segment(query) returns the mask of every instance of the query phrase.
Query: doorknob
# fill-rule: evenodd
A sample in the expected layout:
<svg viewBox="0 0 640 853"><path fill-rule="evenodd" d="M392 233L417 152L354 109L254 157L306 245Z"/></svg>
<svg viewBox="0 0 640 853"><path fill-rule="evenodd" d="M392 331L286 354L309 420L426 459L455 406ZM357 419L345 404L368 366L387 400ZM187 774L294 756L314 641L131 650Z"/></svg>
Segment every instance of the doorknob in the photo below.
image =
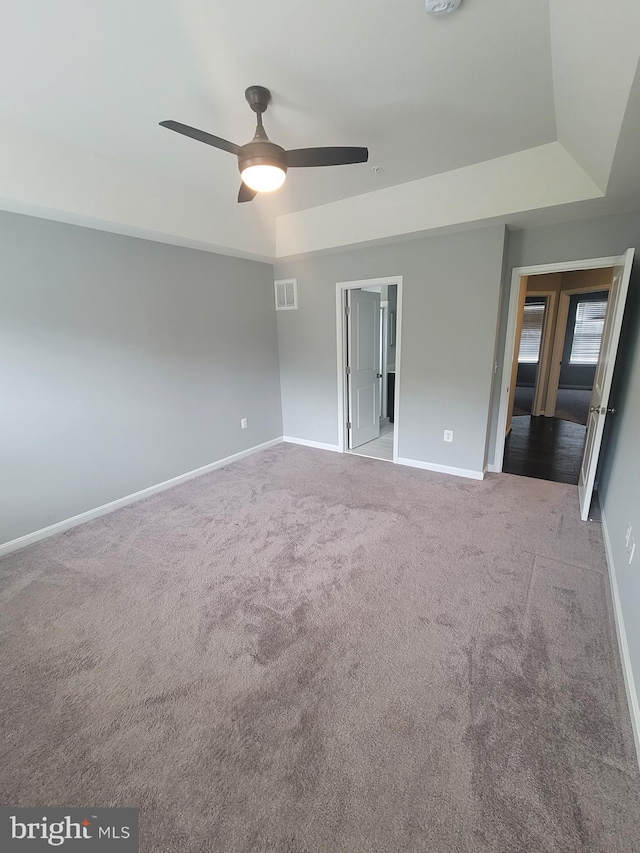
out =
<svg viewBox="0 0 640 853"><path fill-rule="evenodd" d="M602 406L603 407L594 406L590 406L589 411L593 413L605 414L606 413L615 413L616 411L615 407L609 407L609 408Z"/></svg>
<svg viewBox="0 0 640 853"><path fill-rule="evenodd" d="M382 378L382 374L381 373L377 373L377 378Z"/></svg>

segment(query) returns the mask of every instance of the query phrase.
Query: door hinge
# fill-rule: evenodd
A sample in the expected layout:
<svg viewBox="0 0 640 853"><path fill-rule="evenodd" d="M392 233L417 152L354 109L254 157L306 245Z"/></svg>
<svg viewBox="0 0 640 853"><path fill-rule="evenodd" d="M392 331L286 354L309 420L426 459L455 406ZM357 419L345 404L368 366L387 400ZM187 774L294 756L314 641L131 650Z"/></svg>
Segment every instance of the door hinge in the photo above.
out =
<svg viewBox="0 0 640 853"><path fill-rule="evenodd" d="M352 429L352 424L349 420L346 425L347 427L347 429Z"/></svg>
<svg viewBox="0 0 640 853"><path fill-rule="evenodd" d="M345 309L345 315L349 316L350 314L350 310L351 310L349 306L346 306Z"/></svg>
<svg viewBox="0 0 640 853"><path fill-rule="evenodd" d="M351 370L350 366L347 366L346 369L346 374L349 375L351 374Z"/></svg>

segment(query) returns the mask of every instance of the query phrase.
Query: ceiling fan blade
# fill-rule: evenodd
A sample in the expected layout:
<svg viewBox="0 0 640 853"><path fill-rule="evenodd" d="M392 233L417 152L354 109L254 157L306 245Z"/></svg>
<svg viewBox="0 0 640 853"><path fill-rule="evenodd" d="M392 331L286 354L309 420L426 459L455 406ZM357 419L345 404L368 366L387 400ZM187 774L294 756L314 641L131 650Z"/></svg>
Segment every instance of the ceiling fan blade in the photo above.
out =
<svg viewBox="0 0 640 853"><path fill-rule="evenodd" d="M242 203L251 201L257 195L257 191L252 189L242 182L240 188L238 196L238 203Z"/></svg>
<svg viewBox="0 0 640 853"><path fill-rule="evenodd" d="M286 162L288 167L309 167L342 165L368 162L368 149L364 147L318 147L292 150L286 151Z"/></svg>
<svg viewBox="0 0 640 853"><path fill-rule="evenodd" d="M203 131L172 120L159 122L161 126L209 145L236 155L239 155L241 147L233 143Z"/></svg>

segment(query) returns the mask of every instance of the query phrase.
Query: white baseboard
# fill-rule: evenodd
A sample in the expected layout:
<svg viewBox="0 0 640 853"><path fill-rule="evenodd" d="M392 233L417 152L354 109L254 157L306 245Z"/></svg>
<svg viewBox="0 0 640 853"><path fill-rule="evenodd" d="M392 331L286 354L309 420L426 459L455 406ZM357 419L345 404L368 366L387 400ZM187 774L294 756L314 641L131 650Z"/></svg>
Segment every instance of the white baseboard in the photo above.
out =
<svg viewBox="0 0 640 853"><path fill-rule="evenodd" d="M51 525L0 545L0 557L14 551L92 520L121 508L134 502L170 488L271 447L282 442L282 436L250 448L144 489Z"/></svg>
<svg viewBox="0 0 640 853"><path fill-rule="evenodd" d="M608 528L604 511L602 511L602 526L606 557L609 570L609 576L618 641L627 696L636 749L636 756L640 766L640 704L633 673L617 581L615 567Z"/></svg>
<svg viewBox="0 0 640 853"><path fill-rule="evenodd" d="M484 472L430 463L405 458L397 457L396 464L454 475L477 480L484 480ZM284 436L282 441L319 449L337 452L342 452L338 445L324 443L292 437ZM365 454L356 454L362 456Z"/></svg>
<svg viewBox="0 0 640 853"><path fill-rule="evenodd" d="M319 442L288 436L283 436L283 441L287 443L292 443L313 448L337 452L341 452L339 446L337 445Z"/></svg>
<svg viewBox="0 0 640 853"><path fill-rule="evenodd" d="M486 472L493 473L501 473L501 469L497 466L494 464L487 464L486 468Z"/></svg>
<svg viewBox="0 0 640 853"><path fill-rule="evenodd" d="M422 469L463 477L476 480L484 480L484 472L468 469L464 469L451 466L442 465L435 463L431 463L405 458L397 457L397 464Z"/></svg>

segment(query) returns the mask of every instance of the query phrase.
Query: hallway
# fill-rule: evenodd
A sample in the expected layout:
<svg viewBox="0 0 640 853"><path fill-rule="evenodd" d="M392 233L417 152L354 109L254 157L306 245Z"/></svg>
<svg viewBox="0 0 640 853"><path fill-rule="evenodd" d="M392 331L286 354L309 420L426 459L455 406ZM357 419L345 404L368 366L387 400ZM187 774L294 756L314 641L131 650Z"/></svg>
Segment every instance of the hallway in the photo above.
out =
<svg viewBox="0 0 640 853"><path fill-rule="evenodd" d="M590 401L592 393L592 389L571 389L559 388L557 398L555 413L556 418L586 425ZM531 387L517 386L515 392L514 407L513 412L514 416L531 415L535 388Z"/></svg>
<svg viewBox="0 0 640 853"><path fill-rule="evenodd" d="M506 439L503 472L574 485L578 482L586 435L586 426L557 418L517 416L512 419L512 428Z"/></svg>

